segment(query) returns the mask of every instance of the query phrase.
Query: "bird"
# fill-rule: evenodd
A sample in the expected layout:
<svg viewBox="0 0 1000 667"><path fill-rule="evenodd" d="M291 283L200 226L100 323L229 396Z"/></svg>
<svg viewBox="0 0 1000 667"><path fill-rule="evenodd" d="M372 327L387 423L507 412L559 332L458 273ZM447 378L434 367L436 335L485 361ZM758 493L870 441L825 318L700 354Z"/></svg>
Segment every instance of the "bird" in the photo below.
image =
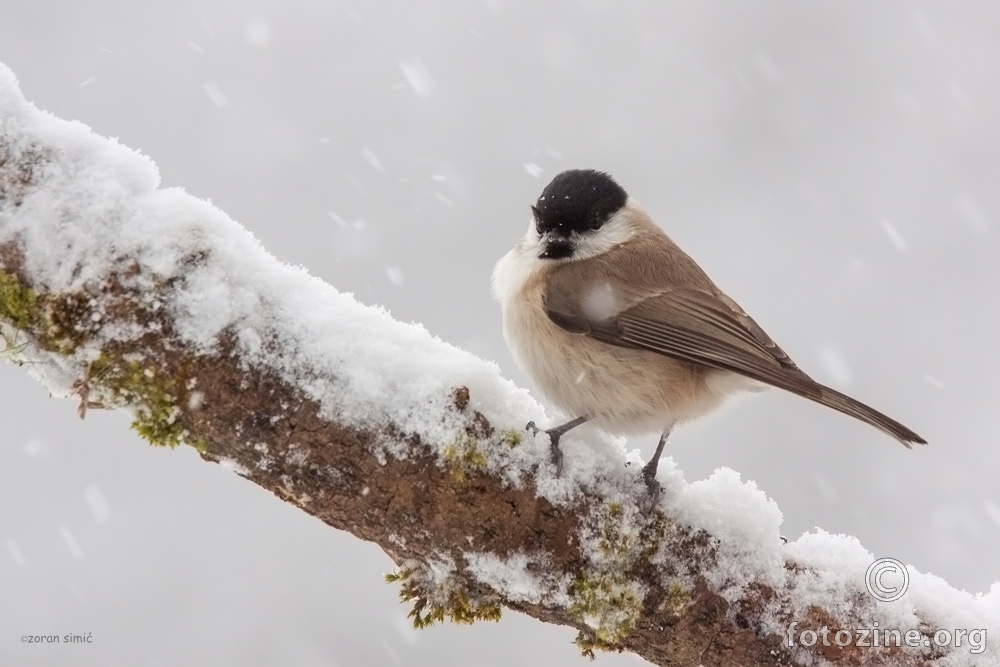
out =
<svg viewBox="0 0 1000 667"><path fill-rule="evenodd" d="M572 419L546 431L557 476L562 472L561 436L585 422L611 434L625 436L660 433L655 452L641 471L647 487L658 497L657 466L673 428L715 411L731 396L775 386L872 425L907 446L927 441L899 422L845 394L817 382L799 368L743 308L721 290L698 265L608 173L591 169L570 169L556 175L531 207L532 218L525 234L496 264L491 279L492 293L501 306L504 338L514 358L550 403ZM532 421L525 427L537 434L540 430Z"/></svg>

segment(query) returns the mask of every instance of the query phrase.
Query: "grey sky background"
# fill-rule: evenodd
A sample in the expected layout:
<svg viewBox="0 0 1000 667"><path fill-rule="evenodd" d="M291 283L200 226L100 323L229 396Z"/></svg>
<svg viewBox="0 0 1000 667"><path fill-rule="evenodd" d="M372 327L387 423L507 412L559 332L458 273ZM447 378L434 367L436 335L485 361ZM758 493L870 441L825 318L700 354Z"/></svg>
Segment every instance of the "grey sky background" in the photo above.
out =
<svg viewBox="0 0 1000 667"><path fill-rule="evenodd" d="M676 432L668 449L691 481L725 465L754 480L784 511L783 534L793 539L813 527L854 535L877 556L893 556L973 592L999 581L1000 526L997 310L1000 208L1000 7L988 0L947 3L779 3L445 2L209 1L160 3L0 0L0 60L14 69L27 99L63 118L76 119L154 158L166 184L211 200L257 235L272 253L459 346L498 362L510 378L527 385L504 346L488 279L494 263L524 232L532 203L551 176L568 167L609 170L807 372L889 413L929 439L931 446L911 452L864 425L778 391L740 401L719 416ZM187 450L155 451L129 431L124 415L92 413L81 423L69 401L52 401L21 367L0 363L0 652L3 665L577 665L574 632L507 613L499 624L411 631L393 587L381 581L393 565L379 550L334 530ZM21 646L20 634L90 633L87 646ZM599 656L602 665L637 664L632 656ZM633 443L649 454L653 436Z"/></svg>

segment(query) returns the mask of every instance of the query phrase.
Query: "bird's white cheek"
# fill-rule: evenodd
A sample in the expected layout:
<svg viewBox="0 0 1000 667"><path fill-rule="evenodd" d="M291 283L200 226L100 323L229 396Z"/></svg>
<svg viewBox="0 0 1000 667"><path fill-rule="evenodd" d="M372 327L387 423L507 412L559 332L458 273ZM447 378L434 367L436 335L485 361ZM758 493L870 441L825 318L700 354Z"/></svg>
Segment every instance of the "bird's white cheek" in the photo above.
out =
<svg viewBox="0 0 1000 667"><path fill-rule="evenodd" d="M539 260L534 252L528 249L523 242L499 259L494 269L491 282L494 298L502 304L507 304L517 298L519 293L538 268Z"/></svg>
<svg viewBox="0 0 1000 667"><path fill-rule="evenodd" d="M587 259L601 255L623 245L635 237L635 218L641 211L636 204L631 204L614 215L595 233L583 234L576 238L574 259Z"/></svg>

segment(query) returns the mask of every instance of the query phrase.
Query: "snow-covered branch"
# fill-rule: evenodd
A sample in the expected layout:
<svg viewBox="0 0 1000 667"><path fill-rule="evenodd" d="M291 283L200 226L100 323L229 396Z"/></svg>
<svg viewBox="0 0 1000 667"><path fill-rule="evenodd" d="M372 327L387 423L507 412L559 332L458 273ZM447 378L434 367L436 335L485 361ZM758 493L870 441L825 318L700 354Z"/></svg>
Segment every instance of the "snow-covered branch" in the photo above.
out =
<svg viewBox="0 0 1000 667"><path fill-rule="evenodd" d="M12 73L0 64L0 326L6 359L21 364L55 395L74 398L80 410L110 408L131 411L135 430L156 446L186 444L327 523L380 545L401 568L395 578L419 625L448 618L461 622L496 619L502 606L578 629L581 649L629 650L659 665L973 665L1000 665L998 645L986 646L986 630L999 631L1000 585L977 597L909 568L909 591L893 603L878 602L865 591L865 571L874 558L852 538L816 532L784 545L777 535L782 513L755 485L724 469L704 481L688 483L668 459L662 464L660 505L649 512L637 454L625 452L621 443L582 429L564 438L565 472L556 479L544 435L534 439L522 428L528 420L544 421L541 407L524 391L502 378L497 367L436 339L419 326L401 323L268 254L247 231L216 208L177 189L160 189L156 166L147 158L78 124L44 114L22 98Z"/></svg>

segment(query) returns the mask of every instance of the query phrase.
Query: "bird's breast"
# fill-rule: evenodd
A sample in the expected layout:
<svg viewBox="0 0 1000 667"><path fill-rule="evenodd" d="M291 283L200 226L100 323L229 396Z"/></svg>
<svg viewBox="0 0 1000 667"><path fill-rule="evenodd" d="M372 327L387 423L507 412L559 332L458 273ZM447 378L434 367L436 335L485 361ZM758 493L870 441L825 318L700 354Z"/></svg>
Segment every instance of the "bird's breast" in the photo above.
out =
<svg viewBox="0 0 1000 667"><path fill-rule="evenodd" d="M647 351L610 345L584 335L566 332L550 320L543 306L544 272L535 271L514 286L507 282L517 267L497 265L501 280L494 279L494 288L502 304L504 337L515 359L550 402L571 418L588 414L595 425L609 432L622 435L641 434L662 430L669 423L691 419L715 407L721 399L706 387L704 368Z"/></svg>

